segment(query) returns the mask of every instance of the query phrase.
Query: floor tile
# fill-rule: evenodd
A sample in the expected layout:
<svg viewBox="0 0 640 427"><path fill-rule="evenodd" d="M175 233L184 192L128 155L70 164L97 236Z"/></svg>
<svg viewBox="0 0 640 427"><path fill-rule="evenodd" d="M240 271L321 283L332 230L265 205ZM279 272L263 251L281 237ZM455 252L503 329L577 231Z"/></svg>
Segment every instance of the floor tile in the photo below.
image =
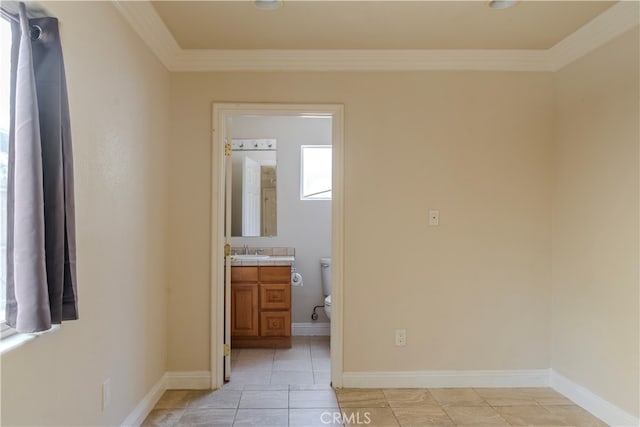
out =
<svg viewBox="0 0 640 427"><path fill-rule="evenodd" d="M286 384L245 384L243 390L246 391L288 391L290 387Z"/></svg>
<svg viewBox="0 0 640 427"><path fill-rule="evenodd" d="M289 427L313 427L336 426L342 426L342 417L341 412L337 409L323 409L289 409Z"/></svg>
<svg viewBox="0 0 640 427"><path fill-rule="evenodd" d="M551 413L562 417L567 424L575 426L588 427L605 427L608 425L602 421L577 405L573 404L574 405L560 405L544 406Z"/></svg>
<svg viewBox="0 0 640 427"><path fill-rule="evenodd" d="M189 408L219 408L234 409L238 407L242 391L226 390L219 390L199 396L191 400L189 404Z"/></svg>
<svg viewBox="0 0 640 427"><path fill-rule="evenodd" d="M383 389L384 395L390 407L394 408L405 407L405 408L412 407L426 407L430 406L433 407L438 405L427 389Z"/></svg>
<svg viewBox="0 0 640 427"><path fill-rule="evenodd" d="M271 391L267 392L261 391L243 391L239 404L239 408L257 408L261 409L288 408L288 392L284 391Z"/></svg>
<svg viewBox="0 0 640 427"><path fill-rule="evenodd" d="M446 407L451 406L488 406L487 402L471 388L431 388L429 391L439 405Z"/></svg>
<svg viewBox="0 0 640 427"><path fill-rule="evenodd" d="M156 404L155 409L169 409L184 408L188 406L190 401L194 398L200 395L204 394L204 392L191 390L167 390Z"/></svg>
<svg viewBox="0 0 640 427"><path fill-rule="evenodd" d="M239 409L236 414L235 420L233 425L240 427L288 427L288 409Z"/></svg>
<svg viewBox="0 0 640 427"><path fill-rule="evenodd" d="M563 417L550 413L546 408L539 406L528 405L526 406L503 406L495 408L498 413L509 423L513 426L529 426L533 425L538 426L562 426L567 425Z"/></svg>
<svg viewBox="0 0 640 427"><path fill-rule="evenodd" d="M474 389L490 406L513 406L534 405L538 405L538 402L534 399L530 389L510 388L476 388Z"/></svg>
<svg viewBox="0 0 640 427"><path fill-rule="evenodd" d="M268 360L269 358L273 359L275 353L275 349L242 349L237 358L237 360L255 359Z"/></svg>
<svg viewBox="0 0 640 427"><path fill-rule="evenodd" d="M143 427L150 426L161 426L165 427L176 426L179 420L183 414L185 410L183 409L153 409L149 414L143 422L142 425Z"/></svg>
<svg viewBox="0 0 640 427"><path fill-rule="evenodd" d="M388 407L388 404L382 390L376 389L338 389L336 393L339 405L341 408L382 407Z"/></svg>
<svg viewBox="0 0 640 427"><path fill-rule="evenodd" d="M292 391L312 391L325 390L329 390L333 391L333 390L328 382L325 384L293 384L289 385L289 390Z"/></svg>
<svg viewBox="0 0 640 427"><path fill-rule="evenodd" d="M343 421L346 426L362 426L364 425L372 427L389 427L400 426L395 416L390 408L371 407L369 408L342 408Z"/></svg>
<svg viewBox="0 0 640 427"><path fill-rule="evenodd" d="M227 426L232 426L236 412L236 409L217 409L210 408L206 409L189 409L185 411L184 415L180 418L179 423L180 426L184 425L193 426L214 426L218 427Z"/></svg>
<svg viewBox="0 0 640 427"><path fill-rule="evenodd" d="M450 426L454 425L452 421L442 408L438 407L429 407L425 408L391 408L398 422L402 426L410 426L414 427L423 426Z"/></svg>
<svg viewBox="0 0 640 427"><path fill-rule="evenodd" d="M327 387L330 386L331 382L331 374L330 372L322 371L315 371L313 372L314 382L315 384Z"/></svg>
<svg viewBox="0 0 640 427"><path fill-rule="evenodd" d="M231 373L231 384L237 385L242 384L242 385L253 384L270 384L272 373L271 371L254 371L252 372L241 372Z"/></svg>
<svg viewBox="0 0 640 427"><path fill-rule="evenodd" d="M331 360L328 358L311 358L312 365L312 369L315 371L325 371L330 372L331 366Z"/></svg>
<svg viewBox="0 0 640 427"><path fill-rule="evenodd" d="M291 360L310 359L311 353L309 347L305 347L301 348L297 348L285 349L277 349L274 356L274 360L278 361L279 360Z"/></svg>
<svg viewBox="0 0 640 427"><path fill-rule="evenodd" d="M523 394L528 396L532 398L541 405L571 405L575 404L572 401L556 391L550 388L524 388L522 389L517 389Z"/></svg>
<svg viewBox="0 0 640 427"><path fill-rule="evenodd" d="M322 391L289 391L289 407L298 409L309 408L338 408L338 403L335 394L332 390L326 390Z"/></svg>
<svg viewBox="0 0 640 427"><path fill-rule="evenodd" d="M273 371L312 371L312 365L310 356L305 358L297 359L281 359L273 361Z"/></svg>
<svg viewBox="0 0 640 427"><path fill-rule="evenodd" d="M465 426L479 425L488 426L510 426L498 413L495 409L490 407L475 406L473 407L449 407L444 409L447 414L456 425Z"/></svg>
<svg viewBox="0 0 640 427"><path fill-rule="evenodd" d="M273 370L271 378L271 384L314 384L314 379L312 371L279 371Z"/></svg>
<svg viewBox="0 0 640 427"><path fill-rule="evenodd" d="M244 371L248 371L271 370L274 363L272 359L255 358L255 359L247 358L249 359L242 359L231 362L231 370L232 374L235 372Z"/></svg>

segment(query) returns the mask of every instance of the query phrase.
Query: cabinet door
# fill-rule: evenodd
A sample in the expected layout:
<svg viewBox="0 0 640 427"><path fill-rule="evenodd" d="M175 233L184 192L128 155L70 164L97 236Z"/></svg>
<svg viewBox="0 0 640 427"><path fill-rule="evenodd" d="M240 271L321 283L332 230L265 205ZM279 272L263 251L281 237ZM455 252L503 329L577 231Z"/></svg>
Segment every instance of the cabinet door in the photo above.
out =
<svg viewBox="0 0 640 427"><path fill-rule="evenodd" d="M287 337L291 335L291 326L290 311L264 311L260 313L260 336L274 336Z"/></svg>
<svg viewBox="0 0 640 427"><path fill-rule="evenodd" d="M289 284L260 284L260 310L287 310L290 308L291 294L291 288Z"/></svg>
<svg viewBox="0 0 640 427"><path fill-rule="evenodd" d="M261 266L260 269L260 282L277 283L290 283L291 279L291 266Z"/></svg>
<svg viewBox="0 0 640 427"><path fill-rule="evenodd" d="M259 336L258 297L258 284L232 284L231 289L231 336Z"/></svg>

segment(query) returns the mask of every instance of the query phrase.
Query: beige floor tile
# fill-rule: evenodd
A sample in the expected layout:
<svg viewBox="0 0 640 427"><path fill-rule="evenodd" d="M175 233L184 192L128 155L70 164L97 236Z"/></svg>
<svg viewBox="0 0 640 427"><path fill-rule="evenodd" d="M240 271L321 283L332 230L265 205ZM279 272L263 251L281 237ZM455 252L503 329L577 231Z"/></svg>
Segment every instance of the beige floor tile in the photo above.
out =
<svg viewBox="0 0 640 427"><path fill-rule="evenodd" d="M143 427L150 426L161 426L165 427L176 426L180 418L181 418L185 411L184 409L153 409L149 414L143 422L142 425Z"/></svg>
<svg viewBox="0 0 640 427"><path fill-rule="evenodd" d="M389 405L393 408L398 408L403 407L407 408L412 407L420 407L439 406L427 389L383 389L383 393Z"/></svg>
<svg viewBox="0 0 640 427"><path fill-rule="evenodd" d="M567 425L562 416L552 414L545 408L541 406L536 406L528 405L526 406L504 406L495 408L502 417L513 426L563 426Z"/></svg>
<svg viewBox="0 0 640 427"><path fill-rule="evenodd" d="M576 405L572 404L573 405L556 405L544 406L551 413L562 417L566 423L573 426L588 427L605 427L608 425L587 411Z"/></svg>
<svg viewBox="0 0 640 427"><path fill-rule="evenodd" d="M289 427L309 427L342 426L342 416L339 410L335 409L323 409L289 409Z"/></svg>
<svg viewBox="0 0 640 427"><path fill-rule="evenodd" d="M288 409L239 409L236 414L235 420L233 425L239 427L288 427Z"/></svg>
<svg viewBox="0 0 640 427"><path fill-rule="evenodd" d="M179 421L179 425L192 426L214 426L218 427L227 426L232 426L236 411L235 409L219 409L210 408L206 409L187 409Z"/></svg>
<svg viewBox="0 0 640 427"><path fill-rule="evenodd" d="M271 378L271 384L314 384L313 372L309 370L310 371L279 371L273 370Z"/></svg>
<svg viewBox="0 0 640 427"><path fill-rule="evenodd" d="M542 405L575 405L572 401L556 391L550 388L524 388L518 390L525 395L529 396L535 400Z"/></svg>
<svg viewBox="0 0 640 427"><path fill-rule="evenodd" d="M273 349L241 349L241 350L236 360L257 359L266 360L270 359L273 360L276 351Z"/></svg>
<svg viewBox="0 0 640 427"><path fill-rule="evenodd" d="M468 407L459 407L448 407L443 409L456 425L465 426L507 426L509 425L497 412L494 408L478 406Z"/></svg>
<svg viewBox="0 0 640 427"><path fill-rule="evenodd" d="M307 345L307 347L293 347L289 349L278 349L275 353L274 360L290 360L311 359L311 354L310 349Z"/></svg>
<svg viewBox="0 0 640 427"><path fill-rule="evenodd" d="M490 406L513 406L534 405L538 405L538 403L534 398L531 389L509 388L476 388L474 389Z"/></svg>
<svg viewBox="0 0 640 427"><path fill-rule="evenodd" d="M238 406L242 391L226 390L226 389L208 393L194 398L190 401L188 407L190 408L208 408L231 409L236 409Z"/></svg>
<svg viewBox="0 0 640 427"><path fill-rule="evenodd" d="M390 408L369 407L367 408L343 408L342 411L343 421L346 426L363 426L363 425L371 427L393 427L400 426L395 416Z"/></svg>
<svg viewBox="0 0 640 427"><path fill-rule="evenodd" d="M472 388L433 388L428 390L434 398L440 405L445 407L452 406L488 406L488 403L483 400Z"/></svg>
<svg viewBox="0 0 640 427"><path fill-rule="evenodd" d="M304 408L327 408L338 409L338 403L335 394L332 390L322 390L318 391L289 391L289 408L303 409Z"/></svg>
<svg viewBox="0 0 640 427"><path fill-rule="evenodd" d="M393 408L392 410L400 426L410 426L414 427L423 426L449 426L454 425L452 421L442 408L438 407L430 407L426 408Z"/></svg>
<svg viewBox="0 0 640 427"><path fill-rule="evenodd" d="M243 391L239 403L239 408L264 409L269 409L288 408L288 391L271 391L267 392L261 391Z"/></svg>
<svg viewBox="0 0 640 427"><path fill-rule="evenodd" d="M253 384L270 384L271 381L272 371L262 371L244 372L234 373L232 370L230 384L235 386Z"/></svg>
<svg viewBox="0 0 640 427"><path fill-rule="evenodd" d="M340 408L358 408L365 407L369 408L374 407L388 407L387 401L382 391L378 389L337 389L336 394Z"/></svg>
<svg viewBox="0 0 640 427"><path fill-rule="evenodd" d="M247 359L242 359L236 360L231 362L231 370L232 374L237 373L248 371L271 370L274 363L272 359L255 358L253 359L249 358Z"/></svg>
<svg viewBox="0 0 640 427"><path fill-rule="evenodd" d="M191 400L195 398L205 394L206 393L202 391L186 390L167 390L165 392L157 403L154 409L167 409L186 408L189 404Z"/></svg>

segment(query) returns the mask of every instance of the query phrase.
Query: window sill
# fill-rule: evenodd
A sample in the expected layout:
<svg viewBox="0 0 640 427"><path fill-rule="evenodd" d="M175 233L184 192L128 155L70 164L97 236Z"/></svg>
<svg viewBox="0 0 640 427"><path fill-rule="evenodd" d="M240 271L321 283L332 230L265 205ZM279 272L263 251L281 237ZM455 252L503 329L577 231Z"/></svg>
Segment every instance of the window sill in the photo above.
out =
<svg viewBox="0 0 640 427"><path fill-rule="evenodd" d="M60 329L60 325L54 325L48 330L43 332L37 333L15 333L11 335L5 337L0 340L0 355L3 355L9 352L42 335L50 333L56 331Z"/></svg>

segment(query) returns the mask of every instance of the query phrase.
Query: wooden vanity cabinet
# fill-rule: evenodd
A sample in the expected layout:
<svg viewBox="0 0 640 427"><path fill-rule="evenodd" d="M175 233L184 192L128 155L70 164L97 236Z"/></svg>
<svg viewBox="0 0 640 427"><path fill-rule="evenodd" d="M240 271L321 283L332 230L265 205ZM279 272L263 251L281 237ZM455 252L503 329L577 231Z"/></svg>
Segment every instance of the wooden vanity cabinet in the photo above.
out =
<svg viewBox="0 0 640 427"><path fill-rule="evenodd" d="M242 348L260 347L265 348L291 348L291 266L233 266L231 272L231 347Z"/></svg>

